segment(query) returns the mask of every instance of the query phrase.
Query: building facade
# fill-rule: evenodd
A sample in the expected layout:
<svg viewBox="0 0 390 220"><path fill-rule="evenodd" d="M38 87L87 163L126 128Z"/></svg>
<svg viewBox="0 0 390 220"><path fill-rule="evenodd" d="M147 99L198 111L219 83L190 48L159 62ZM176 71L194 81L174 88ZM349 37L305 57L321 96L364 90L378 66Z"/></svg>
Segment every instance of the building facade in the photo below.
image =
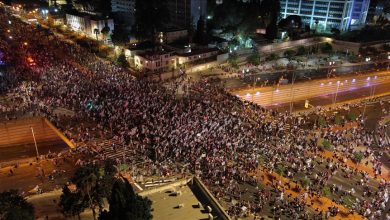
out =
<svg viewBox="0 0 390 220"><path fill-rule="evenodd" d="M124 24L125 24L126 28L126 29L130 31L135 22L135 0L111 0L111 8L112 12L117 14L121 19Z"/></svg>
<svg viewBox="0 0 390 220"><path fill-rule="evenodd" d="M141 71L157 73L155 72L163 72L170 71L176 67L176 61L175 56L172 52L168 51L146 51L135 54L134 59L135 67Z"/></svg>
<svg viewBox="0 0 390 220"><path fill-rule="evenodd" d="M333 28L343 31L360 28L364 26L366 21L370 0L280 0L281 8L281 17L285 18L290 15L297 15L301 17L303 24L308 25L313 29L322 32L328 32Z"/></svg>
<svg viewBox="0 0 390 220"><path fill-rule="evenodd" d="M98 38L98 40L102 40L104 37L101 31L106 25L109 27L110 31L108 35L109 36L110 36L114 29L114 23L113 19L108 18L100 18L100 17L82 13L74 13L72 14L66 14L66 22L70 29L77 32L81 32L85 34L87 36L91 38Z"/></svg>
<svg viewBox="0 0 390 220"><path fill-rule="evenodd" d="M193 24L195 27L200 17L203 17L205 20L207 16L207 0L167 0L167 5L169 12L171 23L175 26L181 28L186 28Z"/></svg>

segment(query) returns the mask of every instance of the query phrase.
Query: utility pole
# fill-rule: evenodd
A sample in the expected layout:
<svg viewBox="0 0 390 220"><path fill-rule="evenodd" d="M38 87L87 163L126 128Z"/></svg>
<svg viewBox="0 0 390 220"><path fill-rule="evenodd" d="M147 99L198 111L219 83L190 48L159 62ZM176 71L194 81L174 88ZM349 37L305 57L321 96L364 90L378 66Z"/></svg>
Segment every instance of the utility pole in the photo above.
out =
<svg viewBox="0 0 390 220"><path fill-rule="evenodd" d="M38 160L39 158L39 153L36 140L34 131L32 126L30 126L33 138L35 146L37 157Z"/></svg>
<svg viewBox="0 0 390 220"><path fill-rule="evenodd" d="M291 96L290 103L290 114L292 114L294 102L294 94L293 89L296 77L295 71L293 71L292 82L290 92L290 98Z"/></svg>

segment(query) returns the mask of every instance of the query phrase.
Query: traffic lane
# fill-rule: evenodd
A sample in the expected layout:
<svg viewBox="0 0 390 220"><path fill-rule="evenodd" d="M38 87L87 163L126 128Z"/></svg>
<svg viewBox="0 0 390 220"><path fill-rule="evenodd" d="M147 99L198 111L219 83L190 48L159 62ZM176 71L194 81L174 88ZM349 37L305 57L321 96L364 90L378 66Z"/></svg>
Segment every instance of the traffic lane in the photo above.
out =
<svg viewBox="0 0 390 220"><path fill-rule="evenodd" d="M317 81L302 83L298 83L293 86L289 85L281 86L277 88L268 87L249 90L244 90L234 93L236 95L242 99L256 103L265 106L272 105L278 103L289 103L294 100L303 100L319 96L336 93L338 94L345 91L353 91L363 87L368 87L374 91L377 85L382 84L390 83L390 76L386 74L366 76L361 76L354 78L340 78L336 80L324 81Z"/></svg>
<svg viewBox="0 0 390 220"><path fill-rule="evenodd" d="M315 79L319 79L325 77L330 73L337 76L352 75L356 74L357 72L368 71L373 69L378 70L386 70L388 65L383 64L377 65L374 63L369 63L364 65L356 66L347 66L331 67L333 66L325 67L321 67L317 69L289 70L291 71L282 70L278 72L270 72L264 73L260 72L256 74L243 76L243 80L244 82L251 85L255 82L260 85L266 81L269 83L277 82L282 76L287 79L291 82L292 76L295 72L296 81L308 80L307 78Z"/></svg>
<svg viewBox="0 0 390 220"><path fill-rule="evenodd" d="M370 97L372 88L368 87L362 87L364 88L356 89L352 91L339 92L337 98L337 103L352 101L358 99ZM329 94L327 95L319 96L308 99L310 104L314 106L323 106L332 105L333 103L334 94ZM385 94L390 92L390 83L383 84L377 85L375 91L375 95ZM266 108L279 110L280 111L290 111L290 102L286 103L281 103L268 106ZM299 111L306 110L304 106L305 104L305 100L294 101L294 111Z"/></svg>

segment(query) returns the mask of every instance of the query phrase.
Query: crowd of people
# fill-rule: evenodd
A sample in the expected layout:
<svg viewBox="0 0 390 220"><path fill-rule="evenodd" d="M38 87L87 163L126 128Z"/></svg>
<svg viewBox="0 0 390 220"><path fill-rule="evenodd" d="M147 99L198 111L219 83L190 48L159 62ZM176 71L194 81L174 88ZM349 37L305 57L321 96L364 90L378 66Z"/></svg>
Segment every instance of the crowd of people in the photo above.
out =
<svg viewBox="0 0 390 220"><path fill-rule="evenodd" d="M306 191L318 195L324 195L322 188L336 184L339 190L332 192L331 198L337 203L343 204L343 199L347 196L355 199L350 209L372 220L383 214L388 203L389 179L382 179L381 152L389 152L389 146L380 144L380 151L374 149L372 134L364 129L361 116L356 119L357 125L351 128L334 130L331 123L324 128L312 130L316 123L306 115L293 116L287 113L268 110L254 104L242 101L211 81L191 82L186 81L189 92L183 97L178 98L175 91L168 89L157 82L152 82L146 79L134 79L129 71L96 57L87 50L56 35L49 34L2 13L0 17L0 28L11 30L13 40L7 39L6 35L1 36L0 47L11 59L13 68L9 68L10 82L7 86L8 102L0 103L0 118L8 120L27 113L46 117L56 125L74 144L84 151L92 150L93 159L105 159L100 155L105 149L98 149L91 143L97 140L110 139L120 143L118 147L128 147L133 153L134 157L140 158L165 177L177 173L191 173L199 176L210 189L212 193L226 205L230 215L237 217L262 216L263 211L268 210L273 217L294 216L305 219L322 219L332 215L337 215L337 209L331 207L327 210L308 210L305 206L305 199L288 198L279 187L262 186L261 178L256 178L252 175L261 166L270 173L277 172L298 183L307 179ZM353 158L354 152L361 151L374 170L376 179L365 172L349 168L347 164L320 157L318 152L323 151L325 147L318 143L326 139L334 148L347 158ZM54 114L56 108L67 108L75 113L71 116ZM37 65L29 66L20 56L32 56ZM339 178L351 183L352 190L338 181ZM134 175L143 174L148 171L137 170ZM386 129L381 127L380 131L383 137ZM365 150L358 150L358 146L366 146ZM8 20L12 20L12 26L8 25ZM29 42L27 46L22 42Z"/></svg>

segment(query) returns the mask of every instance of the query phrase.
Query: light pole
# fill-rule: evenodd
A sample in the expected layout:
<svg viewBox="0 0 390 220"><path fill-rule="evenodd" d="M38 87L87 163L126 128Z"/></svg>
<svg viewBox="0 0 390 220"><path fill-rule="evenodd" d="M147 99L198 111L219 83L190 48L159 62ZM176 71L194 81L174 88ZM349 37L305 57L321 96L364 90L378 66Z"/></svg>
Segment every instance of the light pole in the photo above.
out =
<svg viewBox="0 0 390 220"><path fill-rule="evenodd" d="M34 131L32 126L30 126L30 127L32 134L35 146L37 157L38 160L39 158L39 153L36 140Z"/></svg>
<svg viewBox="0 0 390 220"><path fill-rule="evenodd" d="M333 104L335 105L337 100L338 90L339 92L339 87L343 85L344 84L339 82L341 81L337 81L337 87L336 92L334 97L334 101Z"/></svg>
<svg viewBox="0 0 390 220"><path fill-rule="evenodd" d="M389 54L387 58L388 62L387 70L389 70L390 64L390 56Z"/></svg>
<svg viewBox="0 0 390 220"><path fill-rule="evenodd" d="M294 84L296 77L295 71L293 71L292 82L290 92L290 98L291 96L290 103L290 114L292 114L293 108L294 96L293 87L294 89Z"/></svg>

